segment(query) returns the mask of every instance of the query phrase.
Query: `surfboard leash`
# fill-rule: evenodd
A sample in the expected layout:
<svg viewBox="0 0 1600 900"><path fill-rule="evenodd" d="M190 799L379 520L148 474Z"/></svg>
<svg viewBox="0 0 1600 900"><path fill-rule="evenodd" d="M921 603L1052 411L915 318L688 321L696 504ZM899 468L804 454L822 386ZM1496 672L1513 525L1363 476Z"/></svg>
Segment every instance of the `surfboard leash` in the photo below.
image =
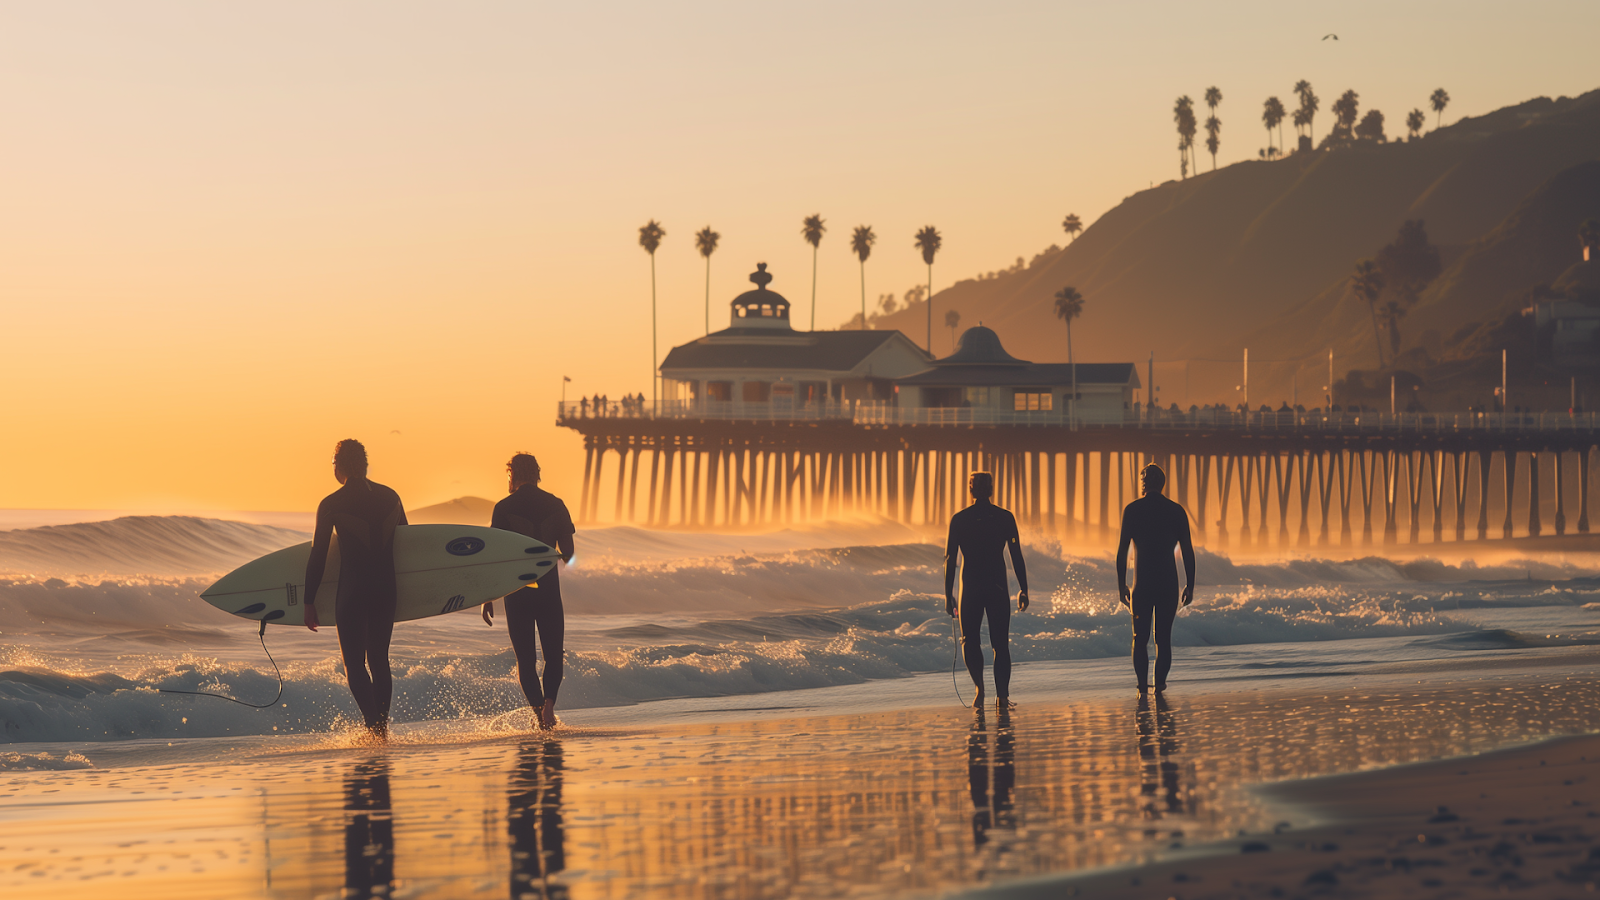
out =
<svg viewBox="0 0 1600 900"><path fill-rule="evenodd" d="M952 684L953 690L962 706L967 709L972 708L965 701L960 691L957 676L957 671L961 658L961 646L959 634L959 615L952 617L952 628L954 647L954 653L952 665Z"/></svg>
<svg viewBox="0 0 1600 900"><path fill-rule="evenodd" d="M265 709L276 705L281 698L284 688L284 683L281 671L270 652L265 646L264 639L266 620L261 620L258 635L262 648L273 665L279 683L277 695L269 703L262 705L254 704L228 696L209 692L168 689L157 689L158 692L176 694L213 697L225 700L256 709Z"/></svg>

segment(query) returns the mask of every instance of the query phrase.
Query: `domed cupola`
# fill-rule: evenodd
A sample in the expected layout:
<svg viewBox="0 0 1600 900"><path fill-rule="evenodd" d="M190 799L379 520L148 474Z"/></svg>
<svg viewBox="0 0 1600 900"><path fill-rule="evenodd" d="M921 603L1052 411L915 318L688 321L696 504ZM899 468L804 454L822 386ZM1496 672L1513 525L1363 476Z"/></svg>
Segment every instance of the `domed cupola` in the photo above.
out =
<svg viewBox="0 0 1600 900"><path fill-rule="evenodd" d="M1028 361L1015 358L1005 351L997 334L980 323L962 333L956 350L951 356L935 361L939 365L1007 365L1012 366L1027 365Z"/></svg>
<svg viewBox="0 0 1600 900"><path fill-rule="evenodd" d="M789 302L781 295L766 288L774 277L766 271L767 263L757 263L757 271L749 275L749 280L757 285L756 289L738 295L731 303L730 328L755 328L791 331Z"/></svg>

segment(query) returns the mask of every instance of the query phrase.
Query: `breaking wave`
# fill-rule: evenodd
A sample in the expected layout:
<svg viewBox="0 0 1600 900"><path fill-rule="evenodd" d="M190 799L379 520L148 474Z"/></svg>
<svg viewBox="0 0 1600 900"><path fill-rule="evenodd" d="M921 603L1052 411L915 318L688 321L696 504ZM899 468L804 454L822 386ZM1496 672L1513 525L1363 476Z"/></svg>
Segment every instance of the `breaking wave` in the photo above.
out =
<svg viewBox="0 0 1600 900"><path fill-rule="evenodd" d="M852 684L949 669L953 653L951 622L943 613L941 549L894 526L864 529L853 525L751 536L654 533L636 529L595 529L580 538L578 565L562 575L569 622L563 708L609 706L675 697L710 697ZM331 635L273 628L267 638L283 665L286 688L280 704L262 712L215 700L157 693L157 688L210 691L262 703L277 691L277 680L255 643L254 629L198 599L210 578L151 574L216 570L305 537L297 531L201 519L147 518L29 530L5 548L0 564L14 568L23 546L39 560L113 560L145 576L0 579L0 742L86 741L327 732L356 720ZM1175 634L1178 647L1416 637L1461 650L1555 645L1551 640L1481 630L1445 613L1477 607L1569 606L1600 602L1600 578L1568 563L1446 564L1434 561L1291 559L1247 564L1201 550L1201 593ZM471 610L396 628L394 716L400 721L473 718L506 714L524 706L502 628L485 629ZM1034 608L1012 620L1012 655L1019 661L1106 658L1126 653L1128 627L1116 599L1114 566L1104 550L1082 555L1045 540L1026 547ZM181 551L151 549L170 537L191 542Z"/></svg>

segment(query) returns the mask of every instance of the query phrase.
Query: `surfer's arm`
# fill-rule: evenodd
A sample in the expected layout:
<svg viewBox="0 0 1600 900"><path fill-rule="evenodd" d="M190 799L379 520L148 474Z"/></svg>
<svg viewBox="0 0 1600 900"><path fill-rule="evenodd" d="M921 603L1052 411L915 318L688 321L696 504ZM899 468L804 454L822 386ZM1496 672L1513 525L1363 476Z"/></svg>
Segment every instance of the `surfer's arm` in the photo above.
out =
<svg viewBox="0 0 1600 900"><path fill-rule="evenodd" d="M1120 601L1125 605L1131 605L1131 596L1127 584L1127 574L1128 552L1131 539L1130 522L1130 512L1125 508L1122 518L1116 562Z"/></svg>
<svg viewBox="0 0 1600 900"><path fill-rule="evenodd" d="M1186 579L1182 595L1182 605L1187 606L1192 602L1196 570L1196 561L1187 514L1180 517L1181 528L1179 540L1184 566Z"/></svg>
<svg viewBox="0 0 1600 900"><path fill-rule="evenodd" d="M1020 543L1020 538L1013 518L1012 527L1012 533L1007 542L1013 568L1019 586L1018 611L1026 611L1029 602L1027 580L1025 565Z"/></svg>
<svg viewBox="0 0 1600 900"><path fill-rule="evenodd" d="M569 534L563 538L557 540L557 549L558 549L564 562L570 563L575 554L575 546L573 534Z"/></svg>
<svg viewBox="0 0 1600 900"><path fill-rule="evenodd" d="M307 565L304 595L304 604L308 611L312 609L325 571L333 530L332 518L319 506L310 556Z"/></svg>
<svg viewBox="0 0 1600 900"><path fill-rule="evenodd" d="M947 614L954 617L956 607L954 589L955 580L957 569L957 556L959 544L955 531L955 523L953 519L948 536L945 557L945 592L947 603Z"/></svg>

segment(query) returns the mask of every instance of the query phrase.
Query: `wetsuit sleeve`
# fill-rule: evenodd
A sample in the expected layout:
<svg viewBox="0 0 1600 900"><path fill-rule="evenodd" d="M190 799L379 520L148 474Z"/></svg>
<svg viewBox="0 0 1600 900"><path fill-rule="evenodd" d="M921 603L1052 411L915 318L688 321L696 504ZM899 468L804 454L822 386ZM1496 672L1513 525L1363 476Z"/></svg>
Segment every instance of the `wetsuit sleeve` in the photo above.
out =
<svg viewBox="0 0 1600 900"><path fill-rule="evenodd" d="M318 506L311 553L307 564L304 602L307 607L313 605L324 574L333 532L332 517L328 508L328 500L326 499Z"/></svg>
<svg viewBox="0 0 1600 900"><path fill-rule="evenodd" d="M953 596L955 579L957 570L957 559L959 547L959 539L957 533L957 519L952 517L948 532L945 556L945 592L947 597Z"/></svg>
<svg viewBox="0 0 1600 900"><path fill-rule="evenodd" d="M1126 588L1127 580L1128 551L1132 535L1132 508L1131 504L1123 511L1116 561L1119 593Z"/></svg>
<svg viewBox="0 0 1600 900"><path fill-rule="evenodd" d="M1009 517L1009 532L1007 543L1014 572L1018 581L1019 589L1023 592L1027 592L1028 588L1026 572L1020 541L1019 531L1014 515Z"/></svg>
<svg viewBox="0 0 1600 900"><path fill-rule="evenodd" d="M1179 505L1177 518L1179 531L1179 541L1185 570L1186 580L1185 584L1190 586L1194 585L1196 574L1196 559L1191 536L1191 532L1187 513Z"/></svg>
<svg viewBox="0 0 1600 900"><path fill-rule="evenodd" d="M398 520L397 525L402 526L409 525L408 519L401 500L396 493L396 504L398 515Z"/></svg>

